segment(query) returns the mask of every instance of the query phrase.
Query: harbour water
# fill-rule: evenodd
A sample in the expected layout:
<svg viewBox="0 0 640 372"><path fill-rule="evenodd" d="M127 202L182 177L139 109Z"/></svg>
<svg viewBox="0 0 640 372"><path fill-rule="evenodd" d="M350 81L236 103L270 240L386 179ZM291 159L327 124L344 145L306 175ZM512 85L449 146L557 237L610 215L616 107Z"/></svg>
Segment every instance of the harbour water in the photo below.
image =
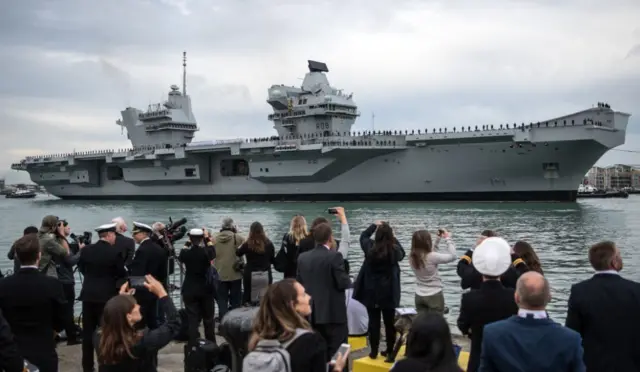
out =
<svg viewBox="0 0 640 372"><path fill-rule="evenodd" d="M621 249L625 266L622 274L629 279L640 280L640 254L637 249L640 245L640 195L632 195L627 199L603 199L581 200L576 203L352 203L344 204L351 230L351 249L349 257L354 275L362 260L362 254L358 242L359 234L374 220L390 221L397 237L408 253L411 235L417 229L427 228L433 233L439 227L444 227L451 231L459 256L472 246L480 231L487 228L496 230L512 244L519 239L530 241L540 257L545 274L551 282L553 300L548 310L555 321L564 322L568 295L572 284L589 277L592 272L587 259L588 248L592 243L606 239L615 241ZM124 217L130 225L132 220L150 224L156 221L166 222L170 216L175 220L185 216L188 220L187 227L204 226L216 230L225 216L234 217L241 232L246 232L253 221L260 221L278 248L283 234L287 231L291 217L296 214L305 215L309 223L317 216L332 217L325 212L334 205L323 203L238 203L116 202L64 201L51 198L39 197L33 200L0 199L0 212L3 229L0 233L0 267L4 273L12 268L13 263L6 259L6 254L14 240L19 238L25 226L39 225L43 215L52 214L67 219L78 235L118 216ZM450 308L449 321L453 325L458 314L461 292L454 262L439 268L445 284L446 305ZM406 259L401 262L402 276L402 306L414 306L414 277Z"/></svg>

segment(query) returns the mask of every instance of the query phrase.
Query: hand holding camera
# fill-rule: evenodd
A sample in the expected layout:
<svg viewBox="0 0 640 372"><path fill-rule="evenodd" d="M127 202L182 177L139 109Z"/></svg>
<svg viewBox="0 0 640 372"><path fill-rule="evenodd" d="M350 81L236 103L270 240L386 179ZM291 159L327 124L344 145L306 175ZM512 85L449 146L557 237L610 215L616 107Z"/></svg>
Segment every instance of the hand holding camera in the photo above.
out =
<svg viewBox="0 0 640 372"><path fill-rule="evenodd" d="M438 237L443 238L450 238L451 236L451 235L447 230L443 228L439 228L438 231Z"/></svg>

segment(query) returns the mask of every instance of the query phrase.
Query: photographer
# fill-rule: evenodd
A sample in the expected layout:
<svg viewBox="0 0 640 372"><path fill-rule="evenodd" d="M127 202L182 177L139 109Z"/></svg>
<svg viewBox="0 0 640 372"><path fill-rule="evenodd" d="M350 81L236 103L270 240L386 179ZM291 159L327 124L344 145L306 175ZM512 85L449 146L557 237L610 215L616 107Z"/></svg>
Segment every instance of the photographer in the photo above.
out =
<svg viewBox="0 0 640 372"><path fill-rule="evenodd" d="M83 241L77 240L78 238L71 234L71 228L66 220L61 220L64 228L63 236L57 236L57 240L61 244L67 243L70 248L70 253L59 260L56 267L58 278L62 284L67 303L66 310L67 320L65 326L65 332L67 336L67 344L70 346L80 343L77 338L78 330L74 321L75 285L74 266L78 263L80 256L80 249L84 248ZM68 237L73 236L75 238L73 243L68 243Z"/></svg>
<svg viewBox="0 0 640 372"><path fill-rule="evenodd" d="M180 252L178 259L185 265L186 271L184 280L181 291L187 314L189 342L192 344L196 342L199 337L199 326L201 320L203 322L205 338L214 343L216 343L214 327L214 293L215 289L211 287L207 281L207 276L211 267L212 263L216 256L213 244L209 241L208 236L203 229L191 229L188 235L189 239L185 244L184 248Z"/></svg>
<svg viewBox="0 0 640 372"><path fill-rule="evenodd" d="M217 298L219 309L219 317L221 321L227 312L240 306L242 298L242 279L244 267L242 259L237 257L236 252L237 248L245 242L245 238L238 233L232 218L225 218L222 223L221 231L215 237L215 241L216 259L214 264L219 274L220 280L218 284Z"/></svg>
<svg viewBox="0 0 640 372"><path fill-rule="evenodd" d="M69 246L66 240L59 239L64 237L65 228L62 221L55 216L49 215L44 217L39 231L37 235L39 242L42 255L39 263L38 270L49 276L58 278L55 261L59 262L64 257L69 254Z"/></svg>

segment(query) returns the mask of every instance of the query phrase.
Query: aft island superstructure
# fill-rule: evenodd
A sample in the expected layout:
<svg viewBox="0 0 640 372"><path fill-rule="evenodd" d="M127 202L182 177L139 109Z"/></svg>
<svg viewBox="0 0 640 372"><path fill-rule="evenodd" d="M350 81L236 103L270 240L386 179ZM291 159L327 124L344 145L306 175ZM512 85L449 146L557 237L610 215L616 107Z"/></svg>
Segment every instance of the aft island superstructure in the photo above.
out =
<svg viewBox="0 0 640 372"><path fill-rule="evenodd" d="M128 106L116 124L125 128L133 148L32 156L12 165L13 169L28 171L33 182L45 187L52 194L64 199L115 200L161 200L343 201L366 200L395 201L574 201L583 176L606 151L624 143L629 114L615 111L605 102L575 113L537 122L485 125L466 123L459 127L424 130L353 131L352 127L360 114L352 94L346 94L328 84L326 63L308 61L308 71L300 87L273 85L268 90L267 102L274 110L268 117L276 132L273 137L194 142L194 137L199 128L193 113L184 78L182 92L178 86L172 85L166 102L150 106L145 112Z"/></svg>

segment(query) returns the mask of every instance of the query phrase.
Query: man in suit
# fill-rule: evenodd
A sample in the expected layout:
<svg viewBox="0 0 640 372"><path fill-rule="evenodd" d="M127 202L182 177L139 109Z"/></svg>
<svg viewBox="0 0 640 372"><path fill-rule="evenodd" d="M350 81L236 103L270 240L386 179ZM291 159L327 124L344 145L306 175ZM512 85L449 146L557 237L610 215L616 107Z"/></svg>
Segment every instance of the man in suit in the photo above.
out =
<svg viewBox="0 0 640 372"><path fill-rule="evenodd" d="M77 266L79 270L83 275L84 279L79 299L82 303L82 367L84 372L92 372L94 367L94 356L93 333L99 327L104 307L107 301L119 293L118 285L127 274L124 265L124 258L121 251L114 246L116 239L116 224L101 225L95 230L99 236L99 240L95 243L84 247L81 251Z"/></svg>
<svg viewBox="0 0 640 372"><path fill-rule="evenodd" d="M22 266L16 274L0 280L0 308L14 335L20 354L43 372L58 372L58 360L54 338L54 333L62 330L65 324L65 310L66 302L61 282L38 271L38 266L41 255L40 245L36 235L30 234L22 238L16 242L16 253Z"/></svg>
<svg viewBox="0 0 640 372"><path fill-rule="evenodd" d="M483 282L482 276L475 268L472 262L475 248L471 248L461 257L457 265L457 273L461 280L460 284L462 289L479 289ZM510 253L512 264L504 274L499 279L505 287L511 288L515 288L517 279L520 275L529 270L526 264L516 253ZM498 236L493 230L484 230L478 237L476 241L476 247L480 245L485 239Z"/></svg>
<svg viewBox="0 0 640 372"><path fill-rule="evenodd" d="M151 240L149 235L153 232L151 226L134 221L132 233L133 238L139 245L134 257L133 261L129 267L129 275L133 277L143 277L147 275L151 275L162 283L166 282L168 274L168 252ZM137 325L142 328L147 327L150 329L154 329L158 327L157 316L157 297L144 288L136 289L135 297L141 308L142 319Z"/></svg>
<svg viewBox="0 0 640 372"><path fill-rule="evenodd" d="M122 250L125 261L125 266L127 267L132 263L135 252L135 242L132 238L122 235L129 230L125 221L122 217L115 217L111 222L116 224L116 241L115 245L118 249Z"/></svg>
<svg viewBox="0 0 640 372"><path fill-rule="evenodd" d="M315 248L300 255L298 259L298 272L297 279L305 288L312 298L312 307L311 322L315 330L322 335L327 343L328 353L328 359L333 356L342 343L347 343L348 335L347 312L345 298L345 290L350 287L351 281L345 269L343 257L339 252L331 250L329 246L332 239L332 231L329 224L322 223L313 228L313 234L316 244Z"/></svg>
<svg viewBox="0 0 640 372"><path fill-rule="evenodd" d="M471 338L471 349L467 372L475 372L479 365L484 326L493 322L507 318L517 313L518 309L514 299L514 289L504 287L500 280L500 276L508 270L511 264L510 246L503 238L491 237L484 240L480 245L475 248L473 264L475 268L482 276L483 282L479 289L464 293L462 297L460 311L457 324L462 334L467 335Z"/></svg>
<svg viewBox="0 0 640 372"><path fill-rule="evenodd" d="M0 372L23 372L23 368L24 364L23 359L20 354L9 325L0 310Z"/></svg>
<svg viewBox="0 0 640 372"><path fill-rule="evenodd" d="M637 319L640 312L640 284L621 277L619 273L624 266L619 249L613 242L603 241L592 246L588 254L590 263L596 272L592 277L572 286L568 303L566 326L580 333L583 341L585 366L589 372L607 372L640 371L640 324Z"/></svg>
<svg viewBox="0 0 640 372"><path fill-rule="evenodd" d="M522 275L517 282L515 300L519 308L518 314L507 319L486 325L484 329L479 372L543 371L548 372L585 372L583 357L582 339L578 333L559 324L548 318L546 307L551 298L549 282L538 272L529 272Z"/></svg>

